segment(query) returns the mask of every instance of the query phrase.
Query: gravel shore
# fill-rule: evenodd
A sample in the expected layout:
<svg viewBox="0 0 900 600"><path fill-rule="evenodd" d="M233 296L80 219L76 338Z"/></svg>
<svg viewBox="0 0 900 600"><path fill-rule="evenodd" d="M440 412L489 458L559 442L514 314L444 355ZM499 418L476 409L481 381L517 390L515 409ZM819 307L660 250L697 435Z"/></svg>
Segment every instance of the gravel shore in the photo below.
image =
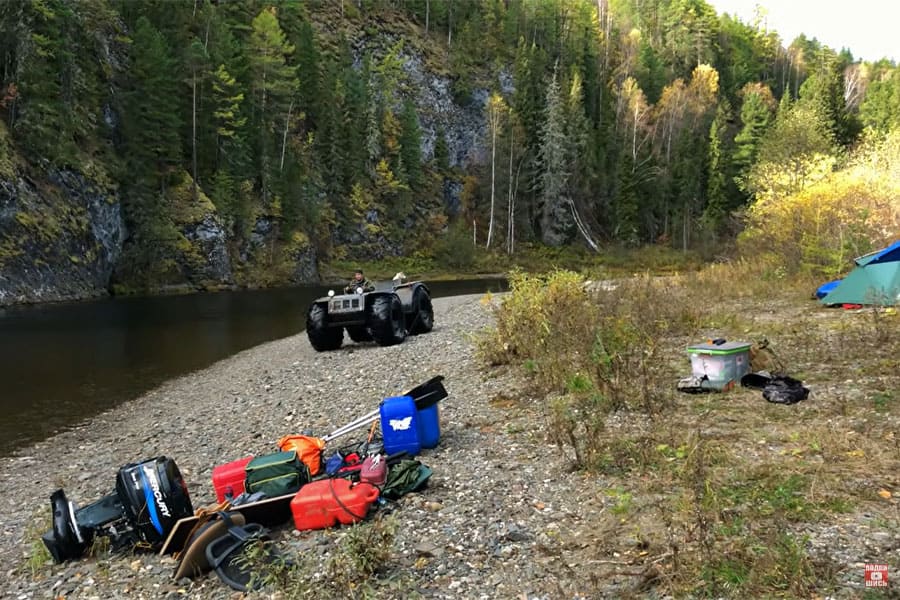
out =
<svg viewBox="0 0 900 600"><path fill-rule="evenodd" d="M339 352L314 353L304 333L255 347L205 369L172 381L79 427L0 460L0 531L3 539L0 572L7 583L0 596L12 598L231 598L236 595L213 575L191 581L173 581L174 560L151 554L118 555L29 568L30 545L37 540L34 523L46 523L51 491L63 486L70 499L83 506L112 491L116 470L123 464L163 454L175 459L188 483L195 508L215 502L210 473L215 466L246 455L272 453L279 436L309 430L321 436L376 408L379 400L415 386L435 375L444 375L449 397L441 402L441 443L419 457L435 471L425 491L405 497L393 513L400 522L392 564L421 596L435 598L570 598L578 595L575 572L584 570L577 557L559 549L559 538L572 538L575 529L602 508L603 495L580 476L565 473L565 459L544 441L539 403L523 401L516 378L509 374L483 372L474 359L471 335L491 322L490 310L478 295L435 299L435 330L394 347L347 343ZM290 544L317 533L296 534L289 525L276 531L276 538Z"/></svg>

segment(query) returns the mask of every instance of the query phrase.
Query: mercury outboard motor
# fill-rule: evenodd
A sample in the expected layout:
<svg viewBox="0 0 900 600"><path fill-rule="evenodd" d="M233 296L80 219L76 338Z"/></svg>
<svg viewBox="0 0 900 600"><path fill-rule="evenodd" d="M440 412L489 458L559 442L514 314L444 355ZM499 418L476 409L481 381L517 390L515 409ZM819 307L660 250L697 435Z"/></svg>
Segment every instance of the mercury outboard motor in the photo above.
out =
<svg viewBox="0 0 900 600"><path fill-rule="evenodd" d="M113 550L136 546L157 549L162 545L179 519L193 515L193 509L186 485L174 461L163 456L124 466L117 472L115 492L79 510L67 499L62 489L55 491L50 497L53 514L53 529L41 536L56 563L81 557L97 535L109 537Z"/></svg>

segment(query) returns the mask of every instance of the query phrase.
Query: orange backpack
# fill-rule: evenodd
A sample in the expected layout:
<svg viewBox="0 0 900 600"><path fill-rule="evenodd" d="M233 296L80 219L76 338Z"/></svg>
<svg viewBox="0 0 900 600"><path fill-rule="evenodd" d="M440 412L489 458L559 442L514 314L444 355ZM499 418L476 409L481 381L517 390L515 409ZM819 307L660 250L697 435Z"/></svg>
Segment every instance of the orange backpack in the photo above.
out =
<svg viewBox="0 0 900 600"><path fill-rule="evenodd" d="M321 460L322 452L326 443L323 439L310 436L298 435L289 435L281 438L277 444L281 451L296 451L297 455L300 459L309 469L310 476L316 476L321 470Z"/></svg>

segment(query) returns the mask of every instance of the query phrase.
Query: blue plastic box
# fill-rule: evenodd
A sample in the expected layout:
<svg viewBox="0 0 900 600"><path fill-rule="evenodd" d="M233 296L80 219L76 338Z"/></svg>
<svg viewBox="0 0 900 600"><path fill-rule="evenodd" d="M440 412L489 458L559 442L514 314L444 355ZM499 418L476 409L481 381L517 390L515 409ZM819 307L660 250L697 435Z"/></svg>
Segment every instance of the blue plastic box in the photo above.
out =
<svg viewBox="0 0 900 600"><path fill-rule="evenodd" d="M420 444L423 449L431 449L437 447L440 439L439 409L437 403L429 407L418 411L417 420L418 418L418 435Z"/></svg>
<svg viewBox="0 0 900 600"><path fill-rule="evenodd" d="M418 413L413 398L409 396L399 396L384 399L380 405L380 418L385 453L389 455L404 451L410 456L414 456L420 453L421 447L419 436Z"/></svg>

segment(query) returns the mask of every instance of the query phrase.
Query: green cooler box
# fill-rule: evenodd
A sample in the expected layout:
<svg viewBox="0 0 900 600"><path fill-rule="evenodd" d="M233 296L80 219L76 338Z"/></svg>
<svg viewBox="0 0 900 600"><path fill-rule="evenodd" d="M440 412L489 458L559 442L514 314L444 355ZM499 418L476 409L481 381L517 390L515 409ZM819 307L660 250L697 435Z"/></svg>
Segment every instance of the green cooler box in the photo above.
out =
<svg viewBox="0 0 900 600"><path fill-rule="evenodd" d="M750 371L750 364L749 357L750 343L742 342L727 342L720 344L706 343L693 345L688 347L693 375L699 378L705 375L708 379L710 387L719 390L727 390L737 385L742 377Z"/></svg>

